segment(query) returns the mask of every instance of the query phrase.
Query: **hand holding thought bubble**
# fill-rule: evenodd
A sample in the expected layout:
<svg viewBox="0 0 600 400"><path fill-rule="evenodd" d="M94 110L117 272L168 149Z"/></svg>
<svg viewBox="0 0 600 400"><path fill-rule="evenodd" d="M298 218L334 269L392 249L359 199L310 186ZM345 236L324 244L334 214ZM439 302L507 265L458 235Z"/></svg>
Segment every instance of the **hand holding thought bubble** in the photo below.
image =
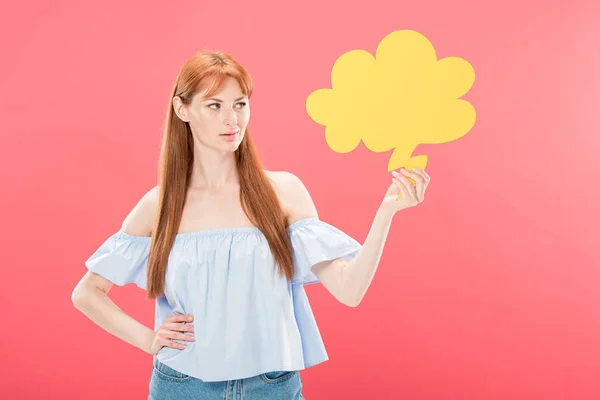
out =
<svg viewBox="0 0 600 400"><path fill-rule="evenodd" d="M403 167L425 169L427 162L427 155L411 156L418 144L436 144L448 142L462 137L474 126L476 113L474 108L468 101L460 99L473 85L475 76L473 67L466 60L456 57L448 57L438 60L433 46L425 36L413 30L399 30L387 35L378 45L375 57L365 50L352 50L342 55L336 60L331 73L332 89L318 89L307 97L306 108L309 115L316 123L325 126L326 143L337 153L347 153L355 149L362 139L367 149L376 152L385 152L394 149L388 164L388 172Z"/></svg>

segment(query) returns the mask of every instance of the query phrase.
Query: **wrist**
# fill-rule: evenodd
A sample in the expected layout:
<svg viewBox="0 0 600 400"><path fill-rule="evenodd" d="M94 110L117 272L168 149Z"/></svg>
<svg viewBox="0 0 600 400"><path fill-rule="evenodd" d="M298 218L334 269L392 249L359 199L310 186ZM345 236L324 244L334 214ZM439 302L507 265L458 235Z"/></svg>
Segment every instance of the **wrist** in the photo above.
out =
<svg viewBox="0 0 600 400"><path fill-rule="evenodd" d="M396 211L399 211L394 207L390 207L390 205L385 203L381 203L383 204L380 204L376 214L384 218L393 218L396 213Z"/></svg>
<svg viewBox="0 0 600 400"><path fill-rule="evenodd" d="M382 205L378 209L376 213L376 217L379 218L383 219L392 220L397 210L394 210L388 207L386 207Z"/></svg>
<svg viewBox="0 0 600 400"><path fill-rule="evenodd" d="M140 349L149 354L152 354L152 345L154 341L155 332L151 329L147 328L144 332L141 343L140 344Z"/></svg>

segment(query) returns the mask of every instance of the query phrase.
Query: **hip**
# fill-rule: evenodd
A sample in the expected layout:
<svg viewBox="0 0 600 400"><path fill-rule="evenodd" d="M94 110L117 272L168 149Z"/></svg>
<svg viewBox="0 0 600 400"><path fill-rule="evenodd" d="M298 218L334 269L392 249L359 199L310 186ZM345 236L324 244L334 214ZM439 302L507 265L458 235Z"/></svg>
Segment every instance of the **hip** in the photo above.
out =
<svg viewBox="0 0 600 400"><path fill-rule="evenodd" d="M299 371L273 371L242 379L212 382L206 382L191 376L184 374L169 367L154 358L152 373L149 388L149 400L161 400L194 398L210 400L270 400L278 399L301 400L305 399L302 395L302 381Z"/></svg>

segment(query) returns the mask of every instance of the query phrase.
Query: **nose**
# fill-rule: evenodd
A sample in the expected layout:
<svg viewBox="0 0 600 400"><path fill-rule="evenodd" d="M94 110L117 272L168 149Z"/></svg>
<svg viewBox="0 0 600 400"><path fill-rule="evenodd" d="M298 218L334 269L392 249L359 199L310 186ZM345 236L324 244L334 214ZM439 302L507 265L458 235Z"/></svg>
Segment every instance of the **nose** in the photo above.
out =
<svg viewBox="0 0 600 400"><path fill-rule="evenodd" d="M224 123L229 127L231 127L237 125L237 115L235 111L231 109L229 109L225 112Z"/></svg>

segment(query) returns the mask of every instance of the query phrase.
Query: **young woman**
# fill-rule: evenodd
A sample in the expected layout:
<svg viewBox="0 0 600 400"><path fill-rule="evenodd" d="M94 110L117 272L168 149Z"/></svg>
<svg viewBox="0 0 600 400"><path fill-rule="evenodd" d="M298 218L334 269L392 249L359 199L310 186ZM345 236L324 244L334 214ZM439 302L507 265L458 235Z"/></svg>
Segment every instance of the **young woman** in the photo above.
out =
<svg viewBox="0 0 600 400"><path fill-rule="evenodd" d="M357 306L367 291L378 265L393 216L397 211L421 203L430 178L424 171L394 171L391 184L384 196L370 231L363 245L333 226L320 220L312 200L303 183L291 173L263 170L253 146L248 126L250 117L251 78L246 70L228 54L202 51L189 59L179 73L169 103L161 152L158 185L147 192L125 219L120 229L106 240L85 263L89 270L72 292L74 306L108 332L154 356L149 399L201 399L302 399L302 382L298 371L323 362L328 358L303 285L319 282L340 302L351 307ZM148 292L148 298L156 299L155 329L144 326L120 310L106 295L113 284L122 285L133 282Z"/></svg>

